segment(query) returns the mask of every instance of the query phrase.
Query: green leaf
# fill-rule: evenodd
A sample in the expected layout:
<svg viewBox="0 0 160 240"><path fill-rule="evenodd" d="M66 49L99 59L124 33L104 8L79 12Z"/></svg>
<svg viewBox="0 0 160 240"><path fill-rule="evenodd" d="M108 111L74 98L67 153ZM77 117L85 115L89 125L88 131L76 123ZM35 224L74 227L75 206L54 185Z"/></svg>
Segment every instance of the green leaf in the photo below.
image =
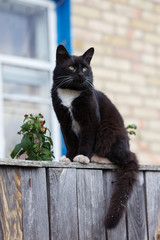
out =
<svg viewBox="0 0 160 240"><path fill-rule="evenodd" d="M37 143L33 145L33 149L39 148L39 144Z"/></svg>
<svg viewBox="0 0 160 240"><path fill-rule="evenodd" d="M41 128L41 124L38 122L35 123L35 127L37 131L38 132L39 132Z"/></svg>
<svg viewBox="0 0 160 240"><path fill-rule="evenodd" d="M46 130L47 131L49 132L49 137L51 137L51 132L47 127Z"/></svg>
<svg viewBox="0 0 160 240"><path fill-rule="evenodd" d="M46 136L47 139L51 145L52 146L53 146L53 142L51 138L51 137Z"/></svg>
<svg viewBox="0 0 160 240"><path fill-rule="evenodd" d="M28 157L27 160L38 160L38 155L34 152L32 151L28 153Z"/></svg>
<svg viewBox="0 0 160 240"><path fill-rule="evenodd" d="M45 155L41 155L41 159L44 161L52 161L52 157Z"/></svg>
<svg viewBox="0 0 160 240"><path fill-rule="evenodd" d="M43 155L44 154L49 156L52 155L51 151L46 148L44 148L42 147L39 153Z"/></svg>
<svg viewBox="0 0 160 240"><path fill-rule="evenodd" d="M127 126L126 129L137 129L137 126L135 124L131 124Z"/></svg>
<svg viewBox="0 0 160 240"><path fill-rule="evenodd" d="M21 127L22 131L24 132L29 130L28 122L24 123Z"/></svg>
<svg viewBox="0 0 160 240"><path fill-rule="evenodd" d="M51 150L51 146L49 142L46 142L41 146L49 150Z"/></svg>
<svg viewBox="0 0 160 240"><path fill-rule="evenodd" d="M23 154L26 152L23 148L17 155L18 158Z"/></svg>
<svg viewBox="0 0 160 240"><path fill-rule="evenodd" d="M30 150L32 147L32 141L30 137L26 135L22 138L21 145L22 146L24 150L29 151L30 151Z"/></svg>
<svg viewBox="0 0 160 240"><path fill-rule="evenodd" d="M135 131L129 131L127 132L131 135L136 135Z"/></svg>
<svg viewBox="0 0 160 240"><path fill-rule="evenodd" d="M13 150L10 155L12 158L16 158L15 157L20 151L22 147L21 143L19 144L17 144Z"/></svg>

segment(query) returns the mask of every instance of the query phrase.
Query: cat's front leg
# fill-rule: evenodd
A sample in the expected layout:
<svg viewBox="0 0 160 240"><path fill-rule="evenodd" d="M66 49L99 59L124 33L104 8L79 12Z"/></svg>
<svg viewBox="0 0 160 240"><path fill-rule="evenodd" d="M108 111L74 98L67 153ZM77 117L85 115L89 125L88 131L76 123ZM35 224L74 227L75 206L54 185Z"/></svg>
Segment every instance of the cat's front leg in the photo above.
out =
<svg viewBox="0 0 160 240"><path fill-rule="evenodd" d="M71 129L67 127L63 127L61 123L61 128L64 140L66 146L67 152L65 157L63 156L62 160L64 161L68 161L68 159L71 161L73 161L73 159L78 153L78 139L77 137ZM66 156L66 160L65 158Z"/></svg>
<svg viewBox="0 0 160 240"><path fill-rule="evenodd" d="M82 130L79 137L79 142L78 155L75 157L74 157L73 161L78 162L85 164L89 163L93 152L93 148L95 139L94 135L95 137L94 131L91 131L93 130L86 128L88 129L84 128L86 129L82 129Z"/></svg>
<svg viewBox="0 0 160 240"><path fill-rule="evenodd" d="M60 157L60 162L71 162L71 160L64 155Z"/></svg>
<svg viewBox="0 0 160 240"><path fill-rule="evenodd" d="M91 161L90 160L88 157L81 154L77 155L76 157L74 157L73 161L76 162L78 162L83 164L87 164Z"/></svg>

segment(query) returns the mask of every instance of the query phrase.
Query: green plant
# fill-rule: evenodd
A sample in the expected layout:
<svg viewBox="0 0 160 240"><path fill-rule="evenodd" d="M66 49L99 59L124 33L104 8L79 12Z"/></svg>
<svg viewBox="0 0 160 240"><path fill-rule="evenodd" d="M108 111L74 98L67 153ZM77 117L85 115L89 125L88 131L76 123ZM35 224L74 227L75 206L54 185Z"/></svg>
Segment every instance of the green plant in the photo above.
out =
<svg viewBox="0 0 160 240"><path fill-rule="evenodd" d="M137 132L133 131L137 129L137 126L135 124L131 124L127 126L126 129L128 133L128 134L132 135L136 135L136 133Z"/></svg>
<svg viewBox="0 0 160 240"><path fill-rule="evenodd" d="M45 125L45 120L43 120L43 116L44 115L40 114L34 117L31 113L30 115L25 115L24 117L23 126L22 124L21 129L18 133L18 134L23 136L21 142L15 146L15 147L11 153L11 157L14 158L19 158L24 152L27 156L26 160L38 160L51 161L54 157L52 150L53 144L50 131L47 127L43 126Z"/></svg>

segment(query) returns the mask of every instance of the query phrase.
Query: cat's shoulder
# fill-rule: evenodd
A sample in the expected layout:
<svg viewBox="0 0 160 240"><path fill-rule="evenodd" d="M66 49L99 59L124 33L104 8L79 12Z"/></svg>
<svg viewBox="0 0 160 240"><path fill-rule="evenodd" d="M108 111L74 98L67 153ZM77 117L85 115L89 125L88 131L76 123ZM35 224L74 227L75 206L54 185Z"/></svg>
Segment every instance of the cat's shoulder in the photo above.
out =
<svg viewBox="0 0 160 240"><path fill-rule="evenodd" d="M99 104L99 106L105 108L106 110L106 108L114 110L116 110L116 108L112 101L110 100L106 94L101 91L97 90L95 90L95 94L97 98L97 100Z"/></svg>
<svg viewBox="0 0 160 240"><path fill-rule="evenodd" d="M97 90L95 90L95 94L97 98L99 101L104 101L102 100L107 101L105 100L110 101L106 94L101 91Z"/></svg>

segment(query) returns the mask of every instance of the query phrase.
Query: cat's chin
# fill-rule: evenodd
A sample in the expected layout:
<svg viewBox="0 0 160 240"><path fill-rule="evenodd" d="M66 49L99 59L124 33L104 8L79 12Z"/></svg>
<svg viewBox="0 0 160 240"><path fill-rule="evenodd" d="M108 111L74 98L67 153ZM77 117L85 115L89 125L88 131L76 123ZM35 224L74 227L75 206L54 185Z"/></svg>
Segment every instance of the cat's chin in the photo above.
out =
<svg viewBox="0 0 160 240"><path fill-rule="evenodd" d="M68 85L67 87L63 86L59 87L62 89L65 89L77 91L83 91L87 89L84 85L84 87L82 86L70 86Z"/></svg>
<svg viewBox="0 0 160 240"><path fill-rule="evenodd" d="M72 86L71 90L79 91L83 91L87 89L85 86L81 85L77 86L72 87L74 86Z"/></svg>
<svg viewBox="0 0 160 240"><path fill-rule="evenodd" d="M85 83L87 82L83 81L76 81L76 80L72 82L72 84L67 86L66 88L68 88L72 90L81 91L87 90L91 88Z"/></svg>

